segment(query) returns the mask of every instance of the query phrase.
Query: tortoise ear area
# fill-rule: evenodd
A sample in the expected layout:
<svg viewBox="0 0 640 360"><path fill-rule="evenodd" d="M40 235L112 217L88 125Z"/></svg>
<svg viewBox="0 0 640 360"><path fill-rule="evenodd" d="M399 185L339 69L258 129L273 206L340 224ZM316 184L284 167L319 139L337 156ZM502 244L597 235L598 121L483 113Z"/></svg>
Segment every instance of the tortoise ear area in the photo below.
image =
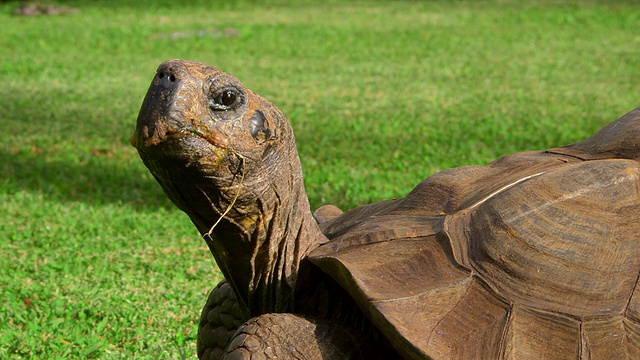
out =
<svg viewBox="0 0 640 360"><path fill-rule="evenodd" d="M272 132L268 121L260 110L255 110L252 116L248 120L248 128L251 135L258 144L261 144L273 137L272 136Z"/></svg>

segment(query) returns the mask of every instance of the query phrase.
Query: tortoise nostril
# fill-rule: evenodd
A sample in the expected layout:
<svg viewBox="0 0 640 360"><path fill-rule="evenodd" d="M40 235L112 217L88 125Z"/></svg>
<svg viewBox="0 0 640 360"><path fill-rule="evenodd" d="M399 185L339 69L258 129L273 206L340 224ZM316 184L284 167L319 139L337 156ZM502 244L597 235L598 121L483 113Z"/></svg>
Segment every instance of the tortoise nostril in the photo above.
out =
<svg viewBox="0 0 640 360"><path fill-rule="evenodd" d="M175 82L176 80L176 76L170 72L166 73L163 71L162 71L158 73L158 79L162 79L166 77L169 82Z"/></svg>

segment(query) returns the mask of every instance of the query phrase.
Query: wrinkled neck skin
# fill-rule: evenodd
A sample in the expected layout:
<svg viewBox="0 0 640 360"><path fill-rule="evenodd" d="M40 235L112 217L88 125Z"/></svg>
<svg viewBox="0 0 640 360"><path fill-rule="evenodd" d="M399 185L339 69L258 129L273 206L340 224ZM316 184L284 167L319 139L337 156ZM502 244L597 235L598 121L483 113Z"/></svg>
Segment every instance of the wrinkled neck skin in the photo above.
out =
<svg viewBox="0 0 640 360"><path fill-rule="evenodd" d="M289 312L293 310L297 292L304 291L315 286L304 282L313 281L307 274L310 266L306 255L327 240L318 227L311 213L306 193L304 189L300 164L295 146L287 151L279 151L279 158L268 161L260 161L261 169L254 169L250 159L237 157L239 165L236 176L226 184L202 181L197 187L199 194L186 195L194 191L192 183L186 191L181 191L180 184L172 184L180 198L191 197L186 201L186 206L180 206L182 201L173 201L187 213L205 240L225 277L249 310L252 316L270 312ZM227 209L228 213L213 227Z"/></svg>

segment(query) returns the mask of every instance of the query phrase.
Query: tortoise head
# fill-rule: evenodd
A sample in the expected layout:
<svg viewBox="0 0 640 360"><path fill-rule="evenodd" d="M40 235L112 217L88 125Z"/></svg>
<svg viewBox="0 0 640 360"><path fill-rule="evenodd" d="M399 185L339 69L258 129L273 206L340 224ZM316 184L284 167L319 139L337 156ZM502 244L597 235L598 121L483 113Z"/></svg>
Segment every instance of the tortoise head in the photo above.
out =
<svg viewBox="0 0 640 360"><path fill-rule="evenodd" d="M284 311L290 307L297 284L297 275L307 254L320 243L326 241L312 217L302 179L302 172L291 127L283 115L274 105L245 87L234 77L209 66L192 61L172 60L159 66L143 102L131 142L137 149L142 160L176 206L186 213L203 236L224 276L231 284L240 300L254 313Z"/></svg>
<svg viewBox="0 0 640 360"><path fill-rule="evenodd" d="M270 185L284 167L290 168L288 162L299 162L291 128L283 115L274 105L250 90L246 89L238 79L217 69L198 62L179 60L173 60L161 64L158 68L143 102L131 142L137 149L143 161L172 201L190 216L201 232L233 202L236 217L251 217L256 200Z"/></svg>

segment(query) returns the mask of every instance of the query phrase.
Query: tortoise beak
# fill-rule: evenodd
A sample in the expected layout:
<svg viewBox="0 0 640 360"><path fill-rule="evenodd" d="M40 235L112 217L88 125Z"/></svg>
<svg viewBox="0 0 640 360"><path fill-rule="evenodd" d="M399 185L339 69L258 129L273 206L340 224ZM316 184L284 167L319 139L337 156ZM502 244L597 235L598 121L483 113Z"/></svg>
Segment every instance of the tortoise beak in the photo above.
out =
<svg viewBox="0 0 640 360"><path fill-rule="evenodd" d="M197 91L189 91L194 85L194 80L189 74L185 65L178 61L168 61L159 66L143 101L137 120L136 130L131 141L134 147L139 148L143 146L157 145L167 139L170 134L177 135L183 127L183 122L189 117L187 113L192 113L194 109L185 108L185 101L179 101L189 95L193 98ZM195 104L191 100L191 105Z"/></svg>

